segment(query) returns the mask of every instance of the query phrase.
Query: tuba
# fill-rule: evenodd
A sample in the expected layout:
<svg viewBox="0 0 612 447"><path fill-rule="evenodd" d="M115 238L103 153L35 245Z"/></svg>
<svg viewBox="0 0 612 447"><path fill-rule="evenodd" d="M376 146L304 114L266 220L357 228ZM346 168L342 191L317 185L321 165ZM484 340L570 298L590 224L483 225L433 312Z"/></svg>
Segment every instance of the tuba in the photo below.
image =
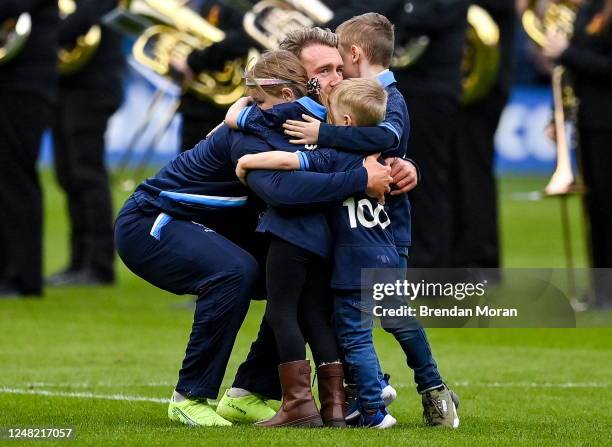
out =
<svg viewBox="0 0 612 447"><path fill-rule="evenodd" d="M89 62L95 53L101 41L101 29L99 25L95 25L90 28L86 34L78 37L75 45L71 48L61 48L58 53L58 70L61 75L68 75L77 72ZM63 19L76 11L76 4L74 0L58 0L60 14Z"/></svg>
<svg viewBox="0 0 612 447"><path fill-rule="evenodd" d="M264 48L270 50L275 49L288 33L298 28L318 26L329 22L333 17L333 12L318 0L262 0L244 15L243 24L246 33Z"/></svg>
<svg viewBox="0 0 612 447"><path fill-rule="evenodd" d="M462 65L463 81L463 91L461 100L463 104L468 105L485 97L494 85L498 75L500 54L499 49L500 32L498 26L485 9L475 5L471 5L468 10L468 25Z"/></svg>
<svg viewBox="0 0 612 447"><path fill-rule="evenodd" d="M11 18L6 20L0 24L0 65L8 62L14 58L21 50L25 44L30 34L32 25L31 20L31 16L27 13L23 13L16 18L17 19Z"/></svg>
<svg viewBox="0 0 612 447"><path fill-rule="evenodd" d="M121 3L119 8L105 18L106 23L118 30L138 35L131 51L135 60L161 76L172 78L171 60L176 59L183 59L194 50L204 49L225 39L225 33L212 25L195 12L175 0L126 0ZM200 97L221 107L230 105L243 95L244 91L242 76L244 59L237 59L227 62L223 70L215 72L209 71L199 73L194 80L185 87L195 93Z"/></svg>
<svg viewBox="0 0 612 447"><path fill-rule="evenodd" d="M497 77L499 66L499 43L500 33L497 25L485 9L476 5L470 5L467 15L468 27L466 33L466 41L462 65L463 91L461 100L463 104L470 104L486 96L494 84ZM396 46L391 66L396 69L400 70L408 67L417 61L426 51L430 41L428 37L424 35L410 39L405 45Z"/></svg>
<svg viewBox="0 0 612 447"><path fill-rule="evenodd" d="M566 76L564 67L558 65L553 68L552 75L552 82L554 113L553 117L557 140L557 157L555 170L545 189L546 196L564 195L582 189L576 184L571 162L569 143L565 125L568 114L571 118L575 113L577 106L577 101L570 83ZM530 0L521 18L523 27L530 38L541 47L545 45L547 33L552 32L558 32L564 34L569 40L573 33L573 27L578 7L572 0L548 1Z"/></svg>

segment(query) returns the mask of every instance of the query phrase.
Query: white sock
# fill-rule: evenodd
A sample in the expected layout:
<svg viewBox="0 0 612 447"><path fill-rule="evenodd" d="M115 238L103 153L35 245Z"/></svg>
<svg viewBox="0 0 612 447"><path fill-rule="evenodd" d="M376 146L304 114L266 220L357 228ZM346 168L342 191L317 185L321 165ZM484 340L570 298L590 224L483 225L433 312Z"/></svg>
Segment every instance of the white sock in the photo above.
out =
<svg viewBox="0 0 612 447"><path fill-rule="evenodd" d="M228 390L228 396L233 398L237 398L247 396L252 394L252 393L244 389L240 388L235 388L233 387Z"/></svg>
<svg viewBox="0 0 612 447"><path fill-rule="evenodd" d="M185 397L176 391L174 391L172 396L172 400L173 402L178 403L185 401L186 399Z"/></svg>

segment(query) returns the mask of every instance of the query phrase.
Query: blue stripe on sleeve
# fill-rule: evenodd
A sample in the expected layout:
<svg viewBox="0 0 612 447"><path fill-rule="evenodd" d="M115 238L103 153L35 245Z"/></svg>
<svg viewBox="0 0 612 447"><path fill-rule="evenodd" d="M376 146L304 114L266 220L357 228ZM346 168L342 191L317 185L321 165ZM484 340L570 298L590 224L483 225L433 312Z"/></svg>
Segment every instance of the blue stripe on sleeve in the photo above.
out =
<svg viewBox="0 0 612 447"><path fill-rule="evenodd" d="M304 152L299 151L294 152L298 155L298 157L300 165L300 170L305 171L309 170L309 163L308 158Z"/></svg>
<svg viewBox="0 0 612 447"><path fill-rule="evenodd" d="M380 127L384 127L392 131L395 135L398 141L400 141L400 136L398 131L390 122L386 121L383 122L379 124Z"/></svg>
<svg viewBox="0 0 612 447"><path fill-rule="evenodd" d="M237 120L237 124L239 129L244 129L245 123L249 113L255 105L251 105L243 109L239 114Z"/></svg>

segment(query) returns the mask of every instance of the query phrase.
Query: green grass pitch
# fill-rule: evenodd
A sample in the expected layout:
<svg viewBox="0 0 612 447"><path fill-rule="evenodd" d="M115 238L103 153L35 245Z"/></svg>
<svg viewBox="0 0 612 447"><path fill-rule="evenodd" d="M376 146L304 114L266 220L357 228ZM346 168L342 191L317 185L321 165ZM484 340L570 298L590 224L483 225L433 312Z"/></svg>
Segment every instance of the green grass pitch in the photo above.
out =
<svg viewBox="0 0 612 447"><path fill-rule="evenodd" d="M163 400L171 395L193 316L186 297L177 297L147 284L120 266L118 285L108 288L48 288L44 300L0 300L0 428L32 426L68 426L76 429L76 441L60 441L86 445L317 445L352 446L356 445L401 446L434 445L612 445L612 328L602 329L437 329L427 331L443 377L461 397L461 428L453 431L427 428L422 425L420 401L399 345L380 329L376 330L376 344L385 371L389 372L400 397L390 408L399 425L387 431L355 429L285 429L269 430L246 427L192 429L169 422ZM557 201L522 202L513 200L511 193L534 190L544 185L544 178L504 178L500 187L504 266L511 267L562 267L564 263ZM48 274L64 266L67 254L67 235L64 201L49 171L43 173L46 215L45 233L45 269ZM229 385L254 336L263 310L263 304L254 302L238 337L223 385ZM571 209L579 265L585 266L578 202L572 198ZM115 191L117 207L128 194ZM4 445L20 445L21 441L0 440Z"/></svg>

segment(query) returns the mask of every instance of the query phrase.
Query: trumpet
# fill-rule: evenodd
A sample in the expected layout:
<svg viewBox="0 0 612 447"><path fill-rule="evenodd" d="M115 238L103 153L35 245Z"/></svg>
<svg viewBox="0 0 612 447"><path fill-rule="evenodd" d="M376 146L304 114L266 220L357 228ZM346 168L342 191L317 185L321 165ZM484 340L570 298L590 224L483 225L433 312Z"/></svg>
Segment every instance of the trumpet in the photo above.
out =
<svg viewBox="0 0 612 447"><path fill-rule="evenodd" d="M225 39L225 33L209 23L195 12L174 0L126 0L121 3L119 9L105 18L108 24L124 32L138 35L131 51L134 59L161 76L172 78L171 60L176 59L185 59L192 51L206 48ZM222 107L231 104L243 95L244 89L242 81L243 67L245 62L242 58L226 62L224 69L220 71L207 71L198 74L192 82L184 86L202 98Z"/></svg>
<svg viewBox="0 0 612 447"><path fill-rule="evenodd" d="M545 194L551 196L568 194L582 189L576 182L571 162L569 141L565 126L567 115L573 116L577 107L577 101L570 83L566 76L564 66L555 66L552 73L552 80L554 112L553 118L557 142L556 165L554 173L545 188ZM573 28L578 6L570 0L544 3L538 0L530 0L521 18L524 29L530 38L540 47L545 46L548 32L555 32L564 34L569 41L573 33Z"/></svg>
<svg viewBox="0 0 612 447"><path fill-rule="evenodd" d="M9 18L0 24L0 65L5 64L17 56L25 44L31 32L32 23L31 22L31 16L27 13L23 13L16 18Z"/></svg>

